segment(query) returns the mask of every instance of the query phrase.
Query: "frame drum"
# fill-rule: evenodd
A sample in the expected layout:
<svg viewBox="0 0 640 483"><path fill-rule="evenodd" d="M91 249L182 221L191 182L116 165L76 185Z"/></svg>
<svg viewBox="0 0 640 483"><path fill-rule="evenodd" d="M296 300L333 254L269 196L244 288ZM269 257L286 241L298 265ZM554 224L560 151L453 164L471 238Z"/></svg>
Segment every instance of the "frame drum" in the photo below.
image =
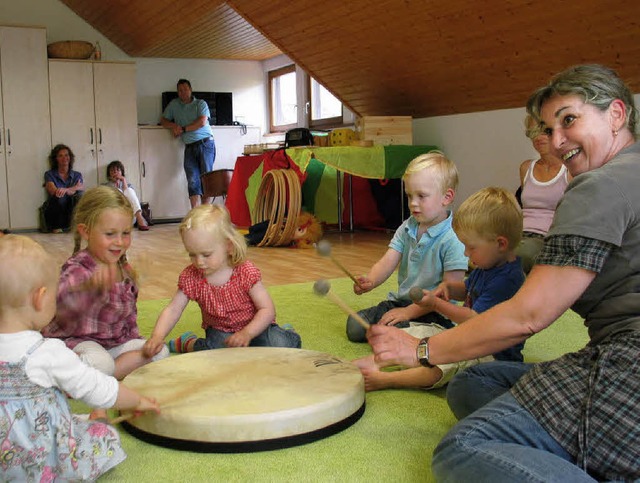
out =
<svg viewBox="0 0 640 483"><path fill-rule="evenodd" d="M304 444L336 433L355 423L364 412L364 384L360 371L355 365L330 354L300 349L261 347L246 347L209 350L174 356L142 366L126 377L122 383L146 396L156 398L161 408L160 415L149 412L123 423L125 428L135 436L152 443L177 449L204 452L239 452L268 450Z"/></svg>

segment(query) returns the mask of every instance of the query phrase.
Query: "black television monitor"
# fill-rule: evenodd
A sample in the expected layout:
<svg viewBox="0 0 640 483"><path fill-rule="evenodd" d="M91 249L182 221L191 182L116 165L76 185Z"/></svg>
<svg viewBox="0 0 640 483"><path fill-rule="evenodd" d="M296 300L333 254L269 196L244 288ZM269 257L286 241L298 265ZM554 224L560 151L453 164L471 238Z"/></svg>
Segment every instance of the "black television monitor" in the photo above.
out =
<svg viewBox="0 0 640 483"><path fill-rule="evenodd" d="M232 93L207 92L197 91L191 93L198 99L204 100L208 105L210 113L209 125L233 125L233 120ZM178 97L177 91L168 91L162 93L162 113L170 101Z"/></svg>

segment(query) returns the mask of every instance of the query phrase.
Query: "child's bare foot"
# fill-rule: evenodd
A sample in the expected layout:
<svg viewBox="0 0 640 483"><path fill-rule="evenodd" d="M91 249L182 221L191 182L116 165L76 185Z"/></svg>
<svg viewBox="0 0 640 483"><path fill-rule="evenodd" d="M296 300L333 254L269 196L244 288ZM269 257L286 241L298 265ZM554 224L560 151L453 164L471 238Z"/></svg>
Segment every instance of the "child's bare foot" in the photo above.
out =
<svg viewBox="0 0 640 483"><path fill-rule="evenodd" d="M381 389L385 389L391 387L391 386L388 380L388 373L382 372L374 360L373 356L363 357L352 361L360 370L363 376L365 384L365 391L369 392Z"/></svg>
<svg viewBox="0 0 640 483"><path fill-rule="evenodd" d="M389 373L381 371L375 364L373 367L361 367L360 369L364 379L365 385L365 391L368 392L394 387L389 379Z"/></svg>

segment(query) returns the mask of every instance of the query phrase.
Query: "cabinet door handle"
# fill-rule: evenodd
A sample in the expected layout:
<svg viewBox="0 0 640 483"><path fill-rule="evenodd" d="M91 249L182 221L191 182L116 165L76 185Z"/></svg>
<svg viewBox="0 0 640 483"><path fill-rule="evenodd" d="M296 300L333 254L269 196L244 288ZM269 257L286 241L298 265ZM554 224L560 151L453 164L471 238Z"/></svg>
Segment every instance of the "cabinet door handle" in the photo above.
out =
<svg viewBox="0 0 640 483"><path fill-rule="evenodd" d="M8 127L7 132L7 146L11 146L10 134L10 130Z"/></svg>
<svg viewBox="0 0 640 483"><path fill-rule="evenodd" d="M99 144L102 144L102 133L101 128L98 128L99 138Z"/></svg>
<svg viewBox="0 0 640 483"><path fill-rule="evenodd" d="M90 128L90 144L94 145L93 144L94 142L93 129L93 128Z"/></svg>
<svg viewBox="0 0 640 483"><path fill-rule="evenodd" d="M142 164L142 176L145 177L146 177L146 166L144 162Z"/></svg>

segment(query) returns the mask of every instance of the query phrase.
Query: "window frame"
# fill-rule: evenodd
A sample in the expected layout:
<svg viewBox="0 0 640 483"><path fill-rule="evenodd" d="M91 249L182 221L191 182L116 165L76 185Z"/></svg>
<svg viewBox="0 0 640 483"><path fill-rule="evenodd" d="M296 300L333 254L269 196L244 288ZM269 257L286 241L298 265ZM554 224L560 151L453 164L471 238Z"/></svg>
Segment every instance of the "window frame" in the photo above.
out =
<svg viewBox="0 0 640 483"><path fill-rule="evenodd" d="M290 124L276 125L274 123L274 108L272 87L274 79L281 76L292 73L296 73L296 86L298 82L295 63L268 72L268 87L269 109L269 128L271 133L281 133L297 127L298 123L297 118L295 123ZM297 87L296 89L296 109L299 105L297 97Z"/></svg>
<svg viewBox="0 0 640 483"><path fill-rule="evenodd" d="M314 80L320 86L329 92L324 86L310 75L307 75L306 90L306 102L308 106L306 110L308 125L311 128L316 128L320 129L327 128L336 127L344 125L344 103L339 99L341 106L341 115L329 118L322 118L313 120L313 106L312 91L313 93L312 85Z"/></svg>

